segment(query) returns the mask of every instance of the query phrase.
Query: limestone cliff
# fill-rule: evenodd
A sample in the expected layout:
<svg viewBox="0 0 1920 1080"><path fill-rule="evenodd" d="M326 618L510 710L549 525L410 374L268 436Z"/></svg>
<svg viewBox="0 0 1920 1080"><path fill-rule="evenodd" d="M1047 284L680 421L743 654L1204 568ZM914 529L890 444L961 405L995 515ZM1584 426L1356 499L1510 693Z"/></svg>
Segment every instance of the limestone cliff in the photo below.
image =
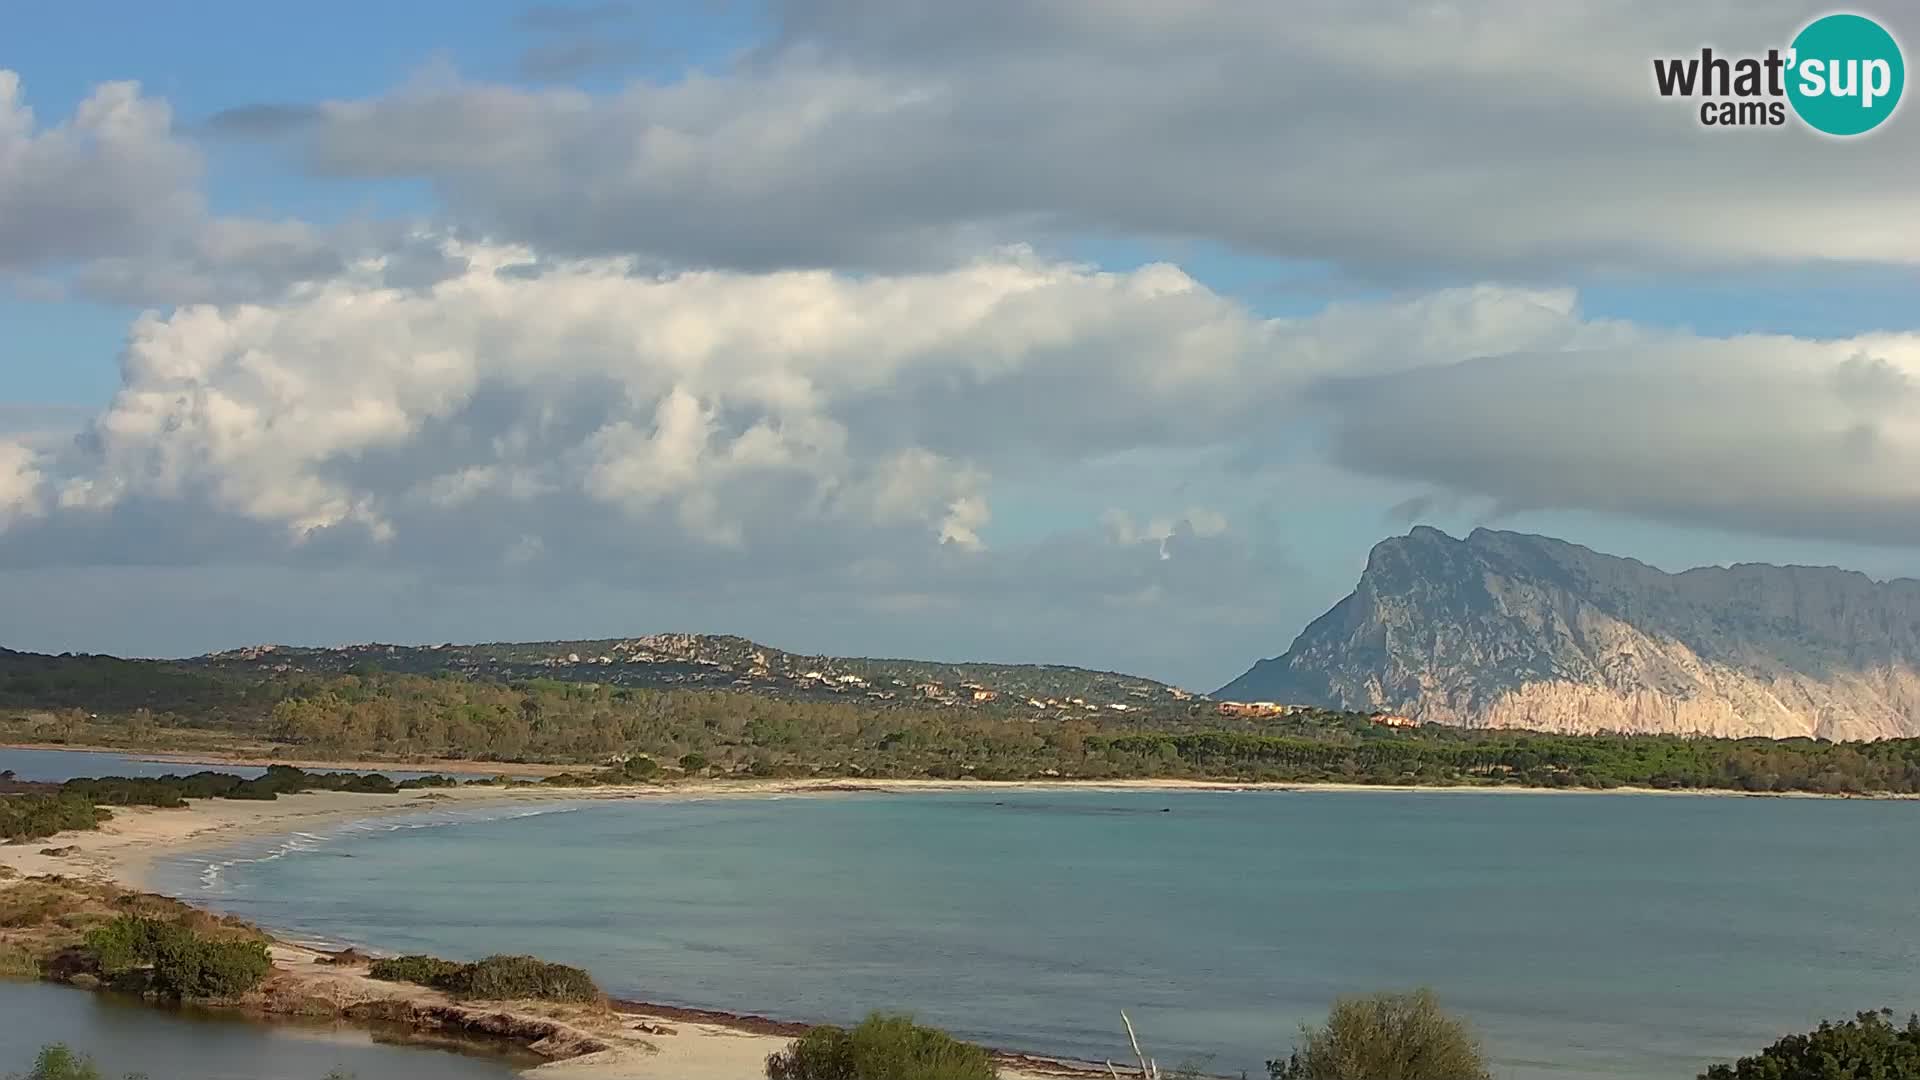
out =
<svg viewBox="0 0 1920 1080"><path fill-rule="evenodd" d="M1354 592L1306 628L1285 655L1258 663L1216 696L1402 712L1427 722L1571 732L1616 731L1848 739L1920 735L1920 580L1881 582L1843 569L1749 564L1699 568L1676 574L1546 537L1479 529L1462 541L1428 527L1378 543Z"/></svg>

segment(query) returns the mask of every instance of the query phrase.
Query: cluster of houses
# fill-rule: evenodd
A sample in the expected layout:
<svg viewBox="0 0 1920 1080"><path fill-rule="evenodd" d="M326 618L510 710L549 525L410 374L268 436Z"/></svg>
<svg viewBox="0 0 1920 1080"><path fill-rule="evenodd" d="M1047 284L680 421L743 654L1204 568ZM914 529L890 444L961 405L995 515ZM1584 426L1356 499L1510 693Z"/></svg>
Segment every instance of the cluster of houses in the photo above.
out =
<svg viewBox="0 0 1920 1080"><path fill-rule="evenodd" d="M1222 715L1246 718L1266 718L1285 717L1304 710L1305 706L1285 704L1265 701L1257 702L1243 702L1223 701L1216 704L1216 712Z"/></svg>
<svg viewBox="0 0 1920 1080"><path fill-rule="evenodd" d="M930 681L914 685L913 690L919 699L950 705L965 703L984 704L996 700L999 696L997 691L977 683L960 683L952 691L939 681Z"/></svg>
<svg viewBox="0 0 1920 1080"><path fill-rule="evenodd" d="M1225 701L1216 703L1215 710L1220 715L1253 719L1285 717L1306 711L1310 706L1267 701L1251 702L1238 702ZM1396 728L1416 728L1421 725L1418 720L1402 714L1383 712L1376 712L1369 715L1370 722L1375 725Z"/></svg>

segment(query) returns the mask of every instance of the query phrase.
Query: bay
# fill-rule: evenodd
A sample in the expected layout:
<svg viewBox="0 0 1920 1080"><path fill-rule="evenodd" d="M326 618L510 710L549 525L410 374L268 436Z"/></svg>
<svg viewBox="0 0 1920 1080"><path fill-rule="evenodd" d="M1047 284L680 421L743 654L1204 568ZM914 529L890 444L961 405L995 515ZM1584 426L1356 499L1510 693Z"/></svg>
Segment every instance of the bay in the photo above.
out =
<svg viewBox="0 0 1920 1080"><path fill-rule="evenodd" d="M160 867L161 889L312 938L468 959L506 949L584 966L620 997L837 1023L896 1008L990 1045L1098 1058L1124 1054L1118 1014L1125 1007L1162 1064L1193 1060L1219 1072L1256 1074L1339 995L1427 986L1478 1028L1503 1079L1692 1077L1708 1063L1758 1049L1780 1034L1870 1007L1920 1007L1920 804L1887 801L1441 792L985 792L647 800L584 804L565 812L419 828L352 828L305 838L291 856L249 861L272 845L171 858Z"/></svg>

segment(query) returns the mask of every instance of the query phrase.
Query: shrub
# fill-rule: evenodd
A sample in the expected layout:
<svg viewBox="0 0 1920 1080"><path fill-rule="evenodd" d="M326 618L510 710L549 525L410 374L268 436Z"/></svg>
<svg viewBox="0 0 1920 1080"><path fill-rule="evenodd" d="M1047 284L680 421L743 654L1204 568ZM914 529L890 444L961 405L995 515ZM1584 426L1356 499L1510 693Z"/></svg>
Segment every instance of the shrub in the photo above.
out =
<svg viewBox="0 0 1920 1080"><path fill-rule="evenodd" d="M439 989L448 989L466 965L430 956L415 954L375 960L370 966L369 977L385 981L407 982Z"/></svg>
<svg viewBox="0 0 1920 1080"><path fill-rule="evenodd" d="M599 999L601 993L586 971L571 966L543 961L535 957L495 955L465 967L454 979L449 989L458 996L488 1000L509 1000L532 999L565 1002L591 1002Z"/></svg>
<svg viewBox="0 0 1920 1080"><path fill-rule="evenodd" d="M815 1027L766 1061L767 1080L992 1080L998 1074L985 1049L957 1040L940 1030L915 1024L909 1017L874 1014L850 1031L830 1025Z"/></svg>
<svg viewBox="0 0 1920 1080"><path fill-rule="evenodd" d="M154 963L159 936L166 924L156 919L130 915L121 915L84 935L83 946L103 974L118 974Z"/></svg>
<svg viewBox="0 0 1920 1080"><path fill-rule="evenodd" d="M706 755L698 752L689 752L681 757L678 762L682 770L690 774L702 772L709 767L710 761Z"/></svg>
<svg viewBox="0 0 1920 1080"><path fill-rule="evenodd" d="M1303 1027L1300 1040L1288 1060L1268 1062L1270 1080L1490 1080L1478 1043L1463 1023L1444 1014L1430 991L1420 990L1410 994L1383 994L1337 1001L1323 1027Z"/></svg>
<svg viewBox="0 0 1920 1080"><path fill-rule="evenodd" d="M408 982L437 989L458 997L491 1000L540 1000L564 1002L593 1002L600 999L600 992L588 973L581 969L528 956L493 955L473 964L462 964L430 956L416 954L374 961L370 968L370 977L387 981Z"/></svg>
<svg viewBox="0 0 1920 1080"><path fill-rule="evenodd" d="M184 998L235 998L256 987L271 970L271 959L264 944L257 941L204 939L184 930L163 940L157 952L154 967L154 989L165 995Z"/></svg>
<svg viewBox="0 0 1920 1080"><path fill-rule="evenodd" d="M136 915L122 915L87 933L82 947L101 973L112 976L125 975L148 967L147 989L162 995L183 998L233 998L256 987L272 969L265 943L255 940L207 938L181 922Z"/></svg>
<svg viewBox="0 0 1920 1080"><path fill-rule="evenodd" d="M1734 1065L1716 1064L1700 1075L1700 1080L1889 1080L1920 1076L1920 1016L1911 1016L1903 1028L1894 1026L1890 1009L1877 1012L1860 1012L1854 1020L1837 1023L1823 1021L1813 1033L1786 1035L1755 1056L1741 1058Z"/></svg>
<svg viewBox="0 0 1920 1080"><path fill-rule="evenodd" d="M109 812L96 807L93 801L80 794L63 791L58 794L21 794L0 796L0 839L19 841L36 840L69 830L92 830L111 816Z"/></svg>
<svg viewBox="0 0 1920 1080"><path fill-rule="evenodd" d="M407 790L429 788L450 788L460 786L460 781L456 778L441 774L432 774L399 781L396 786L400 789ZM485 782L476 780L476 783Z"/></svg>
<svg viewBox="0 0 1920 1080"><path fill-rule="evenodd" d="M18 1080L102 1080L102 1074L89 1058L77 1054L64 1044L55 1043L43 1047L37 1056L32 1070L23 1076L16 1076Z"/></svg>
<svg viewBox="0 0 1920 1080"><path fill-rule="evenodd" d="M660 770L659 765L650 757L643 755L633 755L619 767L619 771L626 779L637 780L646 780L657 776Z"/></svg>

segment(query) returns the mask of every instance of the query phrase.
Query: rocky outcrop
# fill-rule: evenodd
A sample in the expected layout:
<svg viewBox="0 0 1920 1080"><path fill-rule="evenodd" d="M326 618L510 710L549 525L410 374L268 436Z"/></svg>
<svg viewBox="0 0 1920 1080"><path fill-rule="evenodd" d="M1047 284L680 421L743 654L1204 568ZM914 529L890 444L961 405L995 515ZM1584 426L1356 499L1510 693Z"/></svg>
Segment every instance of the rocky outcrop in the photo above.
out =
<svg viewBox="0 0 1920 1080"><path fill-rule="evenodd" d="M1355 591L1305 629L1285 655L1261 662L1216 694L1231 701L1267 700L1404 713L1426 722L1567 732L1609 731L1851 739L1920 735L1920 580L1879 581L1842 569L1750 564L1699 568L1675 574L1551 538L1477 529L1463 541L1421 526L1375 546Z"/></svg>

